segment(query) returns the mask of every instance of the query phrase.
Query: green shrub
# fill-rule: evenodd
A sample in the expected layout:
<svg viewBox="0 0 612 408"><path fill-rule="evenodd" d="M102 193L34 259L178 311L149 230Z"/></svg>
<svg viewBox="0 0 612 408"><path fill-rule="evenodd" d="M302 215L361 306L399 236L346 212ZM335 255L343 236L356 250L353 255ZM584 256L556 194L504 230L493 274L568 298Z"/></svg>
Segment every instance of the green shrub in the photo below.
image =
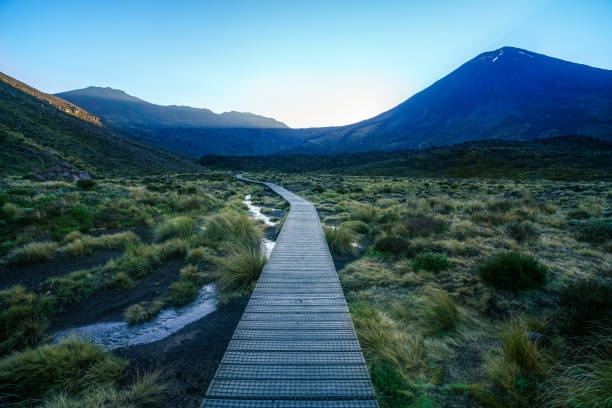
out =
<svg viewBox="0 0 612 408"><path fill-rule="evenodd" d="M355 248L353 244L355 238L349 229L342 227L324 227L324 232L326 240L332 253L341 256L351 256L355 254Z"/></svg>
<svg viewBox="0 0 612 408"><path fill-rule="evenodd" d="M76 186L84 190L88 190L93 188L96 186L96 182L94 180L90 179L80 179L76 181Z"/></svg>
<svg viewBox="0 0 612 408"><path fill-rule="evenodd" d="M566 284L561 291L560 302L561 308L559 318L561 330L564 334L573 335L586 335L593 332L597 332L603 327L611 327L612 317L612 284L593 278L588 279L583 279Z"/></svg>
<svg viewBox="0 0 612 408"><path fill-rule="evenodd" d="M519 243L530 241L536 238L540 234L537 230L531 223L525 222L512 222L507 225L506 228L509 236Z"/></svg>
<svg viewBox="0 0 612 408"><path fill-rule="evenodd" d="M432 272L439 272L450 267L450 263L444 255L436 253L430 252L422 252L416 256L414 260L413 265L416 270L421 269Z"/></svg>
<svg viewBox="0 0 612 408"><path fill-rule="evenodd" d="M183 216L167 219L156 227L154 233L154 237L155 241L163 241L172 238L178 238L176 237L185 238L191 236L194 232L194 226L193 221L190 217Z"/></svg>
<svg viewBox="0 0 612 408"><path fill-rule="evenodd" d="M266 262L266 259L263 254L260 247L252 248L241 247L236 249L228 255L220 259L220 261L217 273L219 283L224 290L233 291L251 290L257 281Z"/></svg>
<svg viewBox="0 0 612 408"><path fill-rule="evenodd" d="M375 251L378 251L396 256L412 256L414 251L411 245L409 240L401 236L384 234L376 239L373 247Z"/></svg>
<svg viewBox="0 0 612 408"><path fill-rule="evenodd" d="M56 242L33 242L10 252L8 256L8 262L12 264L29 264L41 262L50 261L55 255L58 245Z"/></svg>
<svg viewBox="0 0 612 408"><path fill-rule="evenodd" d="M521 254L516 252L503 252L495 255L486 260L485 263L478 268L478 273L482 280L494 287L501 289L517 290L535 288L547 283L548 269L534 258L533 256Z"/></svg>
<svg viewBox="0 0 612 408"><path fill-rule="evenodd" d="M178 281L170 285L170 303L175 306L182 306L186 305L190 303L197 297L199 290L197 286L193 282L189 281Z"/></svg>
<svg viewBox="0 0 612 408"><path fill-rule="evenodd" d="M58 344L41 346L35 349L14 353L0 360L0 401L8 403L39 398L48 396L55 392L79 393L86 389L111 383L121 376L128 363L104 351L101 347L77 338L68 338Z"/></svg>

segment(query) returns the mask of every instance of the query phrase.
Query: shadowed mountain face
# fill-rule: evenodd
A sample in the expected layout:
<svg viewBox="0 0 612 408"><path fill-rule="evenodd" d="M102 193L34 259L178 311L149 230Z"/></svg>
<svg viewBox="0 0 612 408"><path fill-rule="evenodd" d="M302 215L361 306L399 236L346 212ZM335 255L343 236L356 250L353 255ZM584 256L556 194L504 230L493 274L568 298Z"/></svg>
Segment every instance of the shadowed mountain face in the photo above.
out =
<svg viewBox="0 0 612 408"><path fill-rule="evenodd" d="M101 117L103 122L133 138L196 157L207 154L220 155L267 155L281 153L324 154L380 150L389 151L451 145L464 142L494 139L527 141L537 138L574 134L612 140L612 71L582 65L511 47L505 47L498 50L484 53L469 61L448 75L396 107L373 118L349 126L303 129L291 129L273 119L243 113L231 112L218 115L208 110L185 107L155 105L110 88L89 88L57 94Z"/></svg>
<svg viewBox="0 0 612 408"><path fill-rule="evenodd" d="M234 112L228 112L217 114L207 109L202 109L183 106L164 106L153 104L127 94L123 91L110 88L90 87L61 93L57 96L76 104L101 117L109 124L124 127L137 127L146 128L169 127L247 128L288 128L285 124L272 119L250 113Z"/></svg>
<svg viewBox="0 0 612 408"><path fill-rule="evenodd" d="M594 68L511 47L505 47L498 50L484 53L469 61L453 72L394 108L366 121L339 128L307 140L308 151L331 152L380 150L395 150L449 145L467 141L493 139L516 140L531 140L537 137L549 137L570 134L581 134L612 140L612 71Z"/></svg>
<svg viewBox="0 0 612 408"><path fill-rule="evenodd" d="M59 162L67 162L80 170L86 170L95 174L116 174L120 175L198 170L199 167L183 156L159 149L122 136L109 127L101 126L96 117L83 109L55 96L43 93L6 75L0 74L0 174L31 174L34 168L45 169Z"/></svg>

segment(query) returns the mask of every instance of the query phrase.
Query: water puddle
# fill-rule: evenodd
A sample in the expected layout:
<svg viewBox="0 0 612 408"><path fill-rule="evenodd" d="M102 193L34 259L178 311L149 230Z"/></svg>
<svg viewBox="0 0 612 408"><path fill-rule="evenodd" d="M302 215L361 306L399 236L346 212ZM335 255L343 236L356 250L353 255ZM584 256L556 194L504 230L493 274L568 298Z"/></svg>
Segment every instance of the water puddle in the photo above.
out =
<svg viewBox="0 0 612 408"><path fill-rule="evenodd" d="M202 288L196 300L188 306L178 309L168 309L163 311L152 321L130 327L126 322L104 322L60 331L55 333L54 340L56 342L69 335L77 335L99 345L108 350L134 345L150 343L164 339L187 325L200 319L216 310L217 306L216 286L210 283Z"/></svg>
<svg viewBox="0 0 612 408"><path fill-rule="evenodd" d="M244 204L247 205L249 214L254 218L263 221L266 225L271 226L279 225L279 221L272 221L270 217L262 213L261 209L262 207L254 205L251 199L251 195L247 195L243 201Z"/></svg>

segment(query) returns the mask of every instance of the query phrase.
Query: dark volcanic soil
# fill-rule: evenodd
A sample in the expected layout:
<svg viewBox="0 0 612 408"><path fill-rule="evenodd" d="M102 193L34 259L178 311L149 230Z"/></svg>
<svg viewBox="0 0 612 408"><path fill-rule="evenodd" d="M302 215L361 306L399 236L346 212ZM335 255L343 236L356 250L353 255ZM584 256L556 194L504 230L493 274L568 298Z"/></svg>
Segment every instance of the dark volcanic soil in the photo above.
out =
<svg viewBox="0 0 612 408"><path fill-rule="evenodd" d="M159 295L172 283L178 279L180 268L184 265L183 261L174 260L166 263L158 268L150 275L137 282L133 287L124 289L108 289L95 293L89 297L73 305L69 306L54 319L51 330L56 331L68 328L109 321L123 321L123 312L131 305L144 301L152 300Z"/></svg>
<svg viewBox="0 0 612 408"><path fill-rule="evenodd" d="M116 350L116 354L131 360L129 377L144 372L160 369L168 387L164 406L171 407L195 408L199 407L241 317L248 301L247 296L235 300L200 320L189 325L170 336L157 342L143 345L129 347Z"/></svg>

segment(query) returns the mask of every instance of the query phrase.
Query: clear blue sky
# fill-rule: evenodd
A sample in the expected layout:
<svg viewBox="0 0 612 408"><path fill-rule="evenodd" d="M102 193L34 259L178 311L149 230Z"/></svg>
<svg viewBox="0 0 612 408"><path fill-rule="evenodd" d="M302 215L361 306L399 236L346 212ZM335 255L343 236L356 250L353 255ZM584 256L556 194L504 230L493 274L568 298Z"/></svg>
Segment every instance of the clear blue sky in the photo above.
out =
<svg viewBox="0 0 612 408"><path fill-rule="evenodd" d="M370 117L394 106L480 53L507 45L608 69L612 69L612 0L417 1L296 1L230 1L126 1L0 0L0 70L46 92L59 92L93 85L117 88L154 103L205 107L217 112L232 110L248 111L276 118L294 127L346 124Z"/></svg>

